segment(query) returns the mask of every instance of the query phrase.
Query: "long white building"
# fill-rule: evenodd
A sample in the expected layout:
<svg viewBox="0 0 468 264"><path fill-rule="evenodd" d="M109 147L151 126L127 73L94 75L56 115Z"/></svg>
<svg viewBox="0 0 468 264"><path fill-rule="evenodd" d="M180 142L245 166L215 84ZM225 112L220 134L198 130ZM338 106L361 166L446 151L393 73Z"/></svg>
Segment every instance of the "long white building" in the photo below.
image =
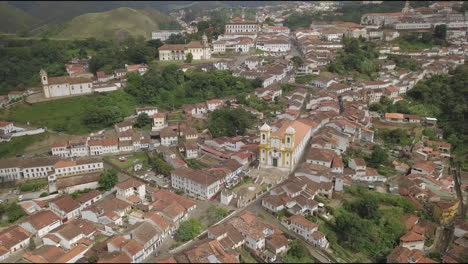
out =
<svg viewBox="0 0 468 264"><path fill-rule="evenodd" d="M152 39L154 40L158 39L162 41L166 41L171 35L175 35L184 33L184 31L182 30L160 30L158 31L153 31L152 34Z"/></svg>
<svg viewBox="0 0 468 264"><path fill-rule="evenodd" d="M193 60L207 60L211 58L211 49L208 44L208 40L205 34L203 37L203 44L198 41L193 41L187 44L166 44L158 48L159 55L159 59L165 61L181 61L186 60L188 54L191 53L193 57Z"/></svg>

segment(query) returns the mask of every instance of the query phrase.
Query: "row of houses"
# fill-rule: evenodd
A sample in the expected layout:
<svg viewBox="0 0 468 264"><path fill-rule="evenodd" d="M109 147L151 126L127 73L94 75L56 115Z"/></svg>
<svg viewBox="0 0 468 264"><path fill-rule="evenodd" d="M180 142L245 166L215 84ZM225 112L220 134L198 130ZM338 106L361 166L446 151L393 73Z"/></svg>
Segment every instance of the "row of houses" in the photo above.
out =
<svg viewBox="0 0 468 264"><path fill-rule="evenodd" d="M0 231L0 242L5 249L0 257L3 261L16 251L27 248L31 239L42 239L42 246L32 251L28 250L22 256L25 261L36 263L74 263L86 258L90 253L98 258L99 262L115 262L140 263L155 251L167 237L171 236L178 227L180 222L186 220L190 214L197 206L195 202L187 198L165 190L149 191L144 184L132 178L115 185L116 192L115 196L111 194L104 197L102 193L96 190L86 193L75 199L67 195L60 196L47 202L35 200L22 203L22 208L32 208L33 203L38 209L32 212L27 211L30 215L14 226ZM105 239L102 243L104 250L99 250L95 242L98 237L104 235ZM142 213L129 215L136 210ZM142 200L134 200L134 195Z"/></svg>

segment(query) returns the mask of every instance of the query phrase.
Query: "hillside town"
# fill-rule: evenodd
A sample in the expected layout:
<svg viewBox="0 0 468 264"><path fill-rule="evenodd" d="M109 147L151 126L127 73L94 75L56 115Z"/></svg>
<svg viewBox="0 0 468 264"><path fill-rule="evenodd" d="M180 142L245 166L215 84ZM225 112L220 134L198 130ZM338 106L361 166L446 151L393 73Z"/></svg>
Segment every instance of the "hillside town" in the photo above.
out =
<svg viewBox="0 0 468 264"><path fill-rule="evenodd" d="M349 263L468 263L468 176L463 142L452 144L447 129L449 121L438 118L422 102L415 111L417 99L438 96L422 93L440 79L461 76L466 97L466 58L468 54L468 11L460 11L463 1L432 1L428 6L414 7L413 1L406 1L400 12L363 14L359 23L330 19L314 19L308 27L290 28L288 22L293 11L337 15L338 1L290 2L252 8L242 7L240 17L232 13L216 37L211 26L202 32L196 26L212 20L204 14L193 21L184 21L184 9L171 14L183 30L156 30L148 34L161 45L153 51L157 59L153 65L144 61L105 71L93 71L93 55L71 59L65 65L66 75L62 76L39 69L40 87L10 92L0 98L2 107L10 111L22 103L32 106L63 100L97 97L119 92L127 92L141 101L130 113L108 127L97 126L74 135L24 121L0 120L0 144L7 144L37 134L56 134L44 140L45 148L0 158L0 215L0 261L7 263ZM149 99L172 93L171 99L188 98L181 106ZM250 92L223 93L223 77L230 88L250 84ZM384 1L358 1L362 6L379 5ZM429 48L415 49L416 43L430 43L436 43ZM462 127L466 129L466 120L454 118ZM138 93L161 86L157 92ZM104 99L97 107L109 107ZM109 115L94 123L107 122ZM185 38L183 44L171 40ZM200 84L199 90L187 90ZM197 39L186 36L199 34Z"/></svg>

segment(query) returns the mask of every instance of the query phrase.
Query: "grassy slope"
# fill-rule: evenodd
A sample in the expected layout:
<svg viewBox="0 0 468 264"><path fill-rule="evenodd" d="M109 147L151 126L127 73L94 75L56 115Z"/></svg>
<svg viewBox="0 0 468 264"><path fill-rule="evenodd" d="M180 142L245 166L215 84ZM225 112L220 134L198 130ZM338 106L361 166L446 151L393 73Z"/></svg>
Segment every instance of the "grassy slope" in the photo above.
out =
<svg viewBox="0 0 468 264"><path fill-rule="evenodd" d="M18 106L7 112L4 111L0 113L0 119L13 121L20 124L24 124L29 121L31 125L44 126L55 131L59 128L70 134L79 135L85 134L91 132L82 122L86 114L86 110L94 105L115 105L120 107L124 112L126 116L130 115L134 112L134 108L137 104L134 98L122 91L119 91L102 94L61 99L35 104L31 106L24 104Z"/></svg>
<svg viewBox="0 0 468 264"><path fill-rule="evenodd" d="M122 7L105 12L85 14L74 18L66 24L65 28L61 32L57 34L57 37L62 38L68 38L72 39L77 38L83 38L94 37L98 39L113 39L117 30L123 30L134 36L143 36L149 40L151 32L159 28L158 23L163 21L167 21L171 18L164 14L155 10L148 11L148 9L145 10Z"/></svg>
<svg viewBox="0 0 468 264"><path fill-rule="evenodd" d="M39 20L33 17L20 9L16 8L17 7L11 5L5 1L0 1L0 32L14 33L18 30L24 28L28 28L35 24L39 22Z"/></svg>
<svg viewBox="0 0 468 264"><path fill-rule="evenodd" d="M24 154L25 150L30 146L36 142L44 139L48 136L47 135L46 133L41 133L43 134L39 134L30 136L17 137L13 138L8 142L0 142L0 158L14 157L18 155Z"/></svg>

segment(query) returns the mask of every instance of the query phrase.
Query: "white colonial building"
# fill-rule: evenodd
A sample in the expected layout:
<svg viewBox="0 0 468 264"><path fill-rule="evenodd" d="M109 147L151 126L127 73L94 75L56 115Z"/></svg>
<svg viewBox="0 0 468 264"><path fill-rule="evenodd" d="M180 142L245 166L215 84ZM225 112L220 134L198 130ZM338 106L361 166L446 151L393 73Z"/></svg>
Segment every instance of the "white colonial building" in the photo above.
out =
<svg viewBox="0 0 468 264"><path fill-rule="evenodd" d="M180 30L160 30L158 31L153 31L152 34L152 39L154 40L158 39L162 41L166 41L171 35L175 35L184 33L184 31Z"/></svg>
<svg viewBox="0 0 468 264"><path fill-rule="evenodd" d="M260 28L259 24L254 21L244 20L243 18L239 17L235 17L229 22L225 24L225 33L240 33L253 32L257 32L261 29Z"/></svg>
<svg viewBox="0 0 468 264"><path fill-rule="evenodd" d="M186 60L188 54L191 53L193 57L193 60L207 60L211 58L211 49L209 46L207 37L204 34L203 39L203 43L196 41L192 41L187 44L166 44L162 46L158 49L159 53L159 59L167 61L181 61Z"/></svg>

